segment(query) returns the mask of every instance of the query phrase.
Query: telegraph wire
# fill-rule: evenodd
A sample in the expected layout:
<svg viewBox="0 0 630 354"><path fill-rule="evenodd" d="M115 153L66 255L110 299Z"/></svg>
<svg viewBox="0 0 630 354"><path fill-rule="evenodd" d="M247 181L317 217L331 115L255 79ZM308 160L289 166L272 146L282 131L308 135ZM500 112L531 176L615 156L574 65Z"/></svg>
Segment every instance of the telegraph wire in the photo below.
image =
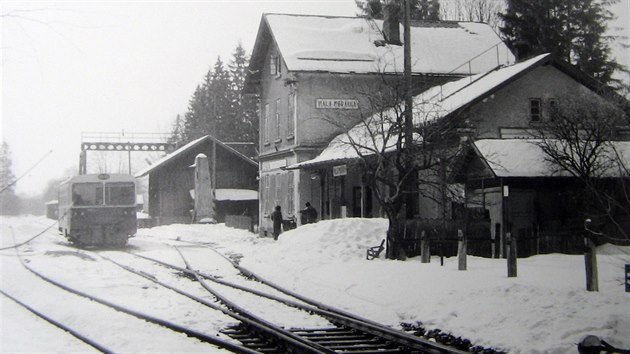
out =
<svg viewBox="0 0 630 354"><path fill-rule="evenodd" d="M23 178L46 158L52 153L52 149L51 149L41 158L32 166L25 172L20 176L10 183L3 187L0 191L0 193L4 192L7 189L11 187L17 183L17 182Z"/></svg>

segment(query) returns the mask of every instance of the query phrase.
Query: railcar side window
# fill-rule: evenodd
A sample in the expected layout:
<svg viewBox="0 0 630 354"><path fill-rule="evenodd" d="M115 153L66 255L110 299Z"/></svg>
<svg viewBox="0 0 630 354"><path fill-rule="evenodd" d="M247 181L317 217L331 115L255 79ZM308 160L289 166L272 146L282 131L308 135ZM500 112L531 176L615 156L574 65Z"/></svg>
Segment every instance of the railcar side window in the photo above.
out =
<svg viewBox="0 0 630 354"><path fill-rule="evenodd" d="M73 204L78 206L101 205L103 202L103 188L101 183L84 183L80 184L74 184L72 187L72 200Z"/></svg>
<svg viewBox="0 0 630 354"><path fill-rule="evenodd" d="M106 196L106 205L135 205L135 189L133 183L106 183L106 188L105 192Z"/></svg>

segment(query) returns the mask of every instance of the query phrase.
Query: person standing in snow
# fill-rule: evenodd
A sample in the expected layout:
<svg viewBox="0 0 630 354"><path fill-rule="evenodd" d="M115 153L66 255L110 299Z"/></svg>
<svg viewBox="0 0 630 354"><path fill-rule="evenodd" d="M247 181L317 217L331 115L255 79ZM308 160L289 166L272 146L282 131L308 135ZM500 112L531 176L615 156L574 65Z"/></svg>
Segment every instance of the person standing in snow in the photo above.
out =
<svg viewBox="0 0 630 354"><path fill-rule="evenodd" d="M281 232L282 225L283 219L280 205L276 206L274 211L272 212L270 216L273 223L273 232L274 240L277 240L279 235Z"/></svg>
<svg viewBox="0 0 630 354"><path fill-rule="evenodd" d="M315 223L317 219L317 214L318 216L316 209L309 203L311 202L306 202L305 207L304 209L300 210L301 218L301 223L304 224Z"/></svg>

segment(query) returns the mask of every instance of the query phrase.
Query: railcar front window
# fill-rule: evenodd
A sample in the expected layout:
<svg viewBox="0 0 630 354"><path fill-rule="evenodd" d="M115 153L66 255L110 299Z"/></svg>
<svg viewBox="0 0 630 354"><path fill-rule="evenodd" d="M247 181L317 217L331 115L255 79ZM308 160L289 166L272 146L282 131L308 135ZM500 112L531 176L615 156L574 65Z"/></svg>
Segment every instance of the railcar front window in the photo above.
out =
<svg viewBox="0 0 630 354"><path fill-rule="evenodd" d="M81 184L74 184L72 188L72 201L74 205L79 206L101 205L103 202L103 188L101 183L85 183Z"/></svg>
<svg viewBox="0 0 630 354"><path fill-rule="evenodd" d="M133 183L106 183L106 205L135 205L135 189Z"/></svg>

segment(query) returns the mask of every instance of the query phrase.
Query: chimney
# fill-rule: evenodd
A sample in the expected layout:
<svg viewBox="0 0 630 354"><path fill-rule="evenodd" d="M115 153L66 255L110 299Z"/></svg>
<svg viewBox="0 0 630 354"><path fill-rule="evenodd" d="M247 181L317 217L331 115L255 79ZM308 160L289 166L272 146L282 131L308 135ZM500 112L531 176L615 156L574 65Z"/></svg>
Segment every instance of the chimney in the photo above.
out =
<svg viewBox="0 0 630 354"><path fill-rule="evenodd" d="M518 62L520 62L530 58L532 54L531 48L528 43L522 40L521 40L514 42L513 46L514 48L516 60Z"/></svg>
<svg viewBox="0 0 630 354"><path fill-rule="evenodd" d="M386 43L396 45L402 45L400 38L400 15L401 13L400 8L395 2L391 2L383 7L383 16L384 20L383 25L383 33Z"/></svg>

